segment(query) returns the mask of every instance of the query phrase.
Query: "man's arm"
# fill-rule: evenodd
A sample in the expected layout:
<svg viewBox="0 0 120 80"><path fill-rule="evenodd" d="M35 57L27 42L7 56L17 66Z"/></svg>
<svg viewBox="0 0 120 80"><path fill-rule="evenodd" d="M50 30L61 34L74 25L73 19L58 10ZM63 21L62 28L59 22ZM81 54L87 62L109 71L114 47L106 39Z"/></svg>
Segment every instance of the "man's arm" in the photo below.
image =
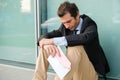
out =
<svg viewBox="0 0 120 80"><path fill-rule="evenodd" d="M63 35L63 30L65 30L62 24L61 24L60 28L58 30L54 30L43 35L38 39L37 44L39 47L39 41L44 38L48 39L58 37L62 37Z"/></svg>
<svg viewBox="0 0 120 80"><path fill-rule="evenodd" d="M71 35L65 36L66 40L67 40L68 46L82 45L83 45L90 42L91 41L95 39L95 37L99 36L98 35L97 28L97 26L93 24L94 25L90 25L87 27L85 29L82 33L75 35Z"/></svg>

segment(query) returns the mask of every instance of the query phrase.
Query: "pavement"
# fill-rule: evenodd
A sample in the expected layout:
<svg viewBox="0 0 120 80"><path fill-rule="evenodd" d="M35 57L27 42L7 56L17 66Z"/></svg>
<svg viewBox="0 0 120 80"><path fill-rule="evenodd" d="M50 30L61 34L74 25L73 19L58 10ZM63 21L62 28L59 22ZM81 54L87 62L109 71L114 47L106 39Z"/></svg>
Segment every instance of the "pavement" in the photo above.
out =
<svg viewBox="0 0 120 80"><path fill-rule="evenodd" d="M0 64L0 80L32 80L33 75L34 71L33 69L30 69L18 67L9 65ZM48 79L46 80L54 80L54 73L52 73L48 72Z"/></svg>

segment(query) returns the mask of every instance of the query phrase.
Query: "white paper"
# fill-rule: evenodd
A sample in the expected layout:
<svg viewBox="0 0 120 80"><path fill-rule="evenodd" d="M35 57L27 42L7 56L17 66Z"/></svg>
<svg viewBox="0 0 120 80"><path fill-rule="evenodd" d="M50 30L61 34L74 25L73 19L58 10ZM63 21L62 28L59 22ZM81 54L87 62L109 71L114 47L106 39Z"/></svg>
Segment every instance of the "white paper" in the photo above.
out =
<svg viewBox="0 0 120 80"><path fill-rule="evenodd" d="M51 54L48 58L48 60L50 64L54 70L60 78L61 79L63 79L65 75L69 72L71 68L71 64L69 60L67 58L63 52L60 47L57 48L59 49L61 56L60 57L56 55L57 56L52 57Z"/></svg>

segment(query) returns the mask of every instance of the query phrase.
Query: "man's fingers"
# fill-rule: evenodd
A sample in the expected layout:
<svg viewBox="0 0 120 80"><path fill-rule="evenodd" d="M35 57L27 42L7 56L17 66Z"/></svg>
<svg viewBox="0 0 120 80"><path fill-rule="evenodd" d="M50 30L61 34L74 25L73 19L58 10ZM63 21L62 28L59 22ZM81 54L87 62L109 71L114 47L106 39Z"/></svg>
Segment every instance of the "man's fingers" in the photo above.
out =
<svg viewBox="0 0 120 80"><path fill-rule="evenodd" d="M48 54L53 56L53 57L57 54L58 56L62 56L60 54L60 52L57 46L53 45L44 45L44 48Z"/></svg>
<svg viewBox="0 0 120 80"><path fill-rule="evenodd" d="M56 51L53 45L51 48L52 53L51 51L51 53L53 57L56 55Z"/></svg>
<svg viewBox="0 0 120 80"><path fill-rule="evenodd" d="M53 45L44 45L44 48L48 54L53 56L54 57L56 52L55 51Z"/></svg>
<svg viewBox="0 0 120 80"><path fill-rule="evenodd" d="M60 55L61 57L60 52L57 46L56 45L55 51L56 49L56 53L59 57Z"/></svg>

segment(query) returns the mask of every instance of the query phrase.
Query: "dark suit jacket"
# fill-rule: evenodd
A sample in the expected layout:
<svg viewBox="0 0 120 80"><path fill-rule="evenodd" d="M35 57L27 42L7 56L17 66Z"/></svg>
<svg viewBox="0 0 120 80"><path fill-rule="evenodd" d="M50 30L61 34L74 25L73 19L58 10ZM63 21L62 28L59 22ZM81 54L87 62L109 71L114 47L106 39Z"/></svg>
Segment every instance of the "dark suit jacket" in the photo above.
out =
<svg viewBox="0 0 120 80"><path fill-rule="evenodd" d="M96 23L89 17L86 15L82 15L80 16L83 20L83 23L81 29L80 34L75 35L71 34L71 31L70 30L65 28L63 24L61 24L60 28L57 30L55 30L46 34L41 37L41 38L45 37L43 38L49 38L58 37L65 36L66 39L68 43L68 46L83 45L86 52L90 60L94 66L95 70L99 73L103 75L105 75L108 71L109 73L110 68L109 70L109 66L103 51L100 45L99 40L98 34L97 27Z"/></svg>

